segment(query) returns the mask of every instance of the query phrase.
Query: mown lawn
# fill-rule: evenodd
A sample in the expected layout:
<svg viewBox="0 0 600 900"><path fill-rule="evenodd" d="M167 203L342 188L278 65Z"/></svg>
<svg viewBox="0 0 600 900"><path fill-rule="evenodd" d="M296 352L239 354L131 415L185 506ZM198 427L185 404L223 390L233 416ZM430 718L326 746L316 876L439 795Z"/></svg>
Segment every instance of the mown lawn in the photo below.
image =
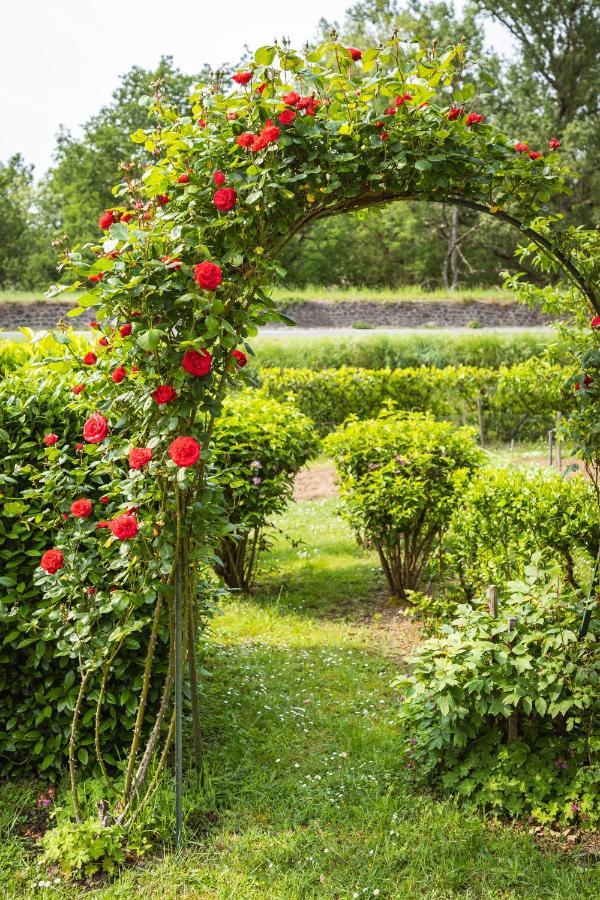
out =
<svg viewBox="0 0 600 900"><path fill-rule="evenodd" d="M263 574L264 589L249 600L234 599L224 603L205 644L205 691L202 702L205 731L206 784L201 792L190 774L187 795L187 850L176 854L167 847L145 863L125 869L114 882L93 886L89 896L105 898L198 898L300 900L307 898L427 898L431 900L590 898L600 897L600 871L550 851L538 850L529 836L413 789L399 751L398 700L390 685L398 666L364 616L383 602L382 584L373 554L357 550L348 529L335 515L337 500L299 502L283 517ZM37 786L3 786L0 790L0 897L85 897L85 888L63 884L40 890L33 883L47 874L38 870L20 835L19 808L31 805ZM165 818L168 807L156 812Z"/></svg>

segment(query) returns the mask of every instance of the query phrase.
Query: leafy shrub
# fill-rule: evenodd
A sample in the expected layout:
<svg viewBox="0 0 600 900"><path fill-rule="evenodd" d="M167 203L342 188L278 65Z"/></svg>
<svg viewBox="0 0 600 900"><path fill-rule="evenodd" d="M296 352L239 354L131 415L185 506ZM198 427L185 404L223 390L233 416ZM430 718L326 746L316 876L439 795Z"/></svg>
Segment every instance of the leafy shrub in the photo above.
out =
<svg viewBox="0 0 600 900"><path fill-rule="evenodd" d="M377 550L391 593L406 600L407 591L418 589L422 573L433 548L448 524L456 499L465 488L470 476L482 460L481 451L475 446L472 428L457 429L448 423L438 422L422 414L395 414L387 410L379 418L366 421L351 420L325 439L325 446L334 458L339 474L346 516L360 539L373 544Z"/></svg>
<svg viewBox="0 0 600 900"><path fill-rule="evenodd" d="M0 775L40 771L55 777L64 765L69 728L78 690L73 657L92 611L103 614L116 630L122 616L126 596L120 591L109 592L110 584L100 585L94 597L82 596L81 608L68 614L58 598L44 600L37 576L41 554L52 542L52 535L70 506L57 504L50 485L46 496L32 489L47 478L47 464L60 458L65 477L77 483L82 467L73 446L73 437L81 433L82 421L68 380L29 366L6 377L0 387ZM119 763L119 751L132 731L136 707L135 689L141 682L143 659L138 658L150 613L141 596L141 628L123 636L124 651L113 663L106 686L106 705L99 727L108 766ZM83 703L79 733L79 762L86 768L94 742L95 718L98 683ZM163 666L166 622L159 635L156 670ZM44 448L43 436L54 431L60 440L52 447ZM153 708L158 698L158 689L151 685L149 706ZM96 502L103 491L91 484Z"/></svg>
<svg viewBox="0 0 600 900"><path fill-rule="evenodd" d="M126 861L126 851L127 833L121 825L103 825L98 818L90 818L79 823L65 822L48 831L40 841L44 851L40 861L51 866L58 865L62 874L68 877L90 877L100 872L111 875Z"/></svg>
<svg viewBox="0 0 600 900"><path fill-rule="evenodd" d="M21 328L24 340L4 340L0 333L0 373L5 374L28 364L34 364L39 361L47 361L50 357L61 358L67 357L68 352L61 333L57 332L40 336L35 338L32 332L26 328ZM83 352L88 349L89 341L85 336L79 336L69 333L68 342L73 349Z"/></svg>
<svg viewBox="0 0 600 900"><path fill-rule="evenodd" d="M364 419L376 414L391 400L398 409L419 411L460 424L478 424L477 400L481 399L487 436L492 439L509 440L516 437L534 439L545 435L548 429L554 425L557 410L565 412L571 408L572 397L563 391L567 372L563 367L540 360L531 360L518 366L496 370L462 366L443 368L420 368L368 370L344 367L314 371L307 369L262 369L259 374L263 393L281 401L291 397L303 412L315 421L322 435L329 432L351 415Z"/></svg>
<svg viewBox="0 0 600 900"><path fill-rule="evenodd" d="M441 629L441 635L422 644L412 660L412 674L396 680L404 698L400 714L401 727L410 735L407 745L408 764L451 793L513 816L531 814L543 822L580 820L594 826L600 819L597 779L600 768L598 731L600 664L597 651L600 621L595 618L585 639L577 638L583 611L578 595L551 573L540 568L538 558L525 568L524 580L512 584L510 595L494 619L483 608L461 607L459 617ZM517 623L511 632L506 621L511 615ZM513 724L513 740L508 739L509 718Z"/></svg>
<svg viewBox="0 0 600 900"><path fill-rule="evenodd" d="M283 510L291 496L295 474L316 452L318 439L312 422L290 403L285 405L264 397L260 403L256 403L256 393L250 390L238 393L225 401L222 415L215 423L214 459L225 496L231 530L221 541L219 571L228 586L246 591L252 586L260 554L265 547L264 529L270 518Z"/></svg>
<svg viewBox="0 0 600 900"><path fill-rule="evenodd" d="M466 490L463 502L456 509L452 519L449 536L450 555L466 595L470 599L489 584L495 584L500 588L516 576L534 552L541 551L547 561L555 561L560 564L569 583L574 587L578 586L576 567L577 554L582 551L595 557L600 541L600 531L597 497L592 485L580 476L565 479L557 472L508 466L504 468L485 468L475 476Z"/></svg>

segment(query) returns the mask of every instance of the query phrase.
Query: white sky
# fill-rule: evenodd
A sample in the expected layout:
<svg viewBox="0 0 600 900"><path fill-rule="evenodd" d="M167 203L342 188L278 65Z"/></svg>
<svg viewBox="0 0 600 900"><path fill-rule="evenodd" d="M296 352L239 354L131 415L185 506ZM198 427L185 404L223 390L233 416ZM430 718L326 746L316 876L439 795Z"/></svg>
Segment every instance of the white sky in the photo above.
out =
<svg viewBox="0 0 600 900"><path fill-rule="evenodd" d="M217 64L239 60L246 44L252 49L283 36L288 37L297 48L314 36L319 18L342 21L344 12L355 0L300 0L296 3L279 0L0 0L0 86L1 94L0 161L19 151L34 167L39 177L50 163L59 124L64 124L77 135L78 126L108 102L121 74L135 64L148 68L155 67L161 55L171 55L182 71L197 72L204 63ZM499 50L509 50L510 44L500 29L492 26L487 39Z"/></svg>

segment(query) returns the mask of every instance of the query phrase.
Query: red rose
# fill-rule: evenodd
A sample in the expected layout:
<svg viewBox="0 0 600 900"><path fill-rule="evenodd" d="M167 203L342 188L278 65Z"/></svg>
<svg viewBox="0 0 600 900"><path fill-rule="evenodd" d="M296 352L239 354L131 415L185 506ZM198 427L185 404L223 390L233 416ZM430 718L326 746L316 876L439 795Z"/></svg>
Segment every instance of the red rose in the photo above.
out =
<svg viewBox="0 0 600 900"><path fill-rule="evenodd" d="M107 337L103 336L98 340L98 345L100 346L107 347L109 344Z"/></svg>
<svg viewBox="0 0 600 900"><path fill-rule="evenodd" d="M232 76L232 80L238 84L242 85L246 85L250 81L252 77L252 72L245 71L247 72L238 72Z"/></svg>
<svg viewBox="0 0 600 900"><path fill-rule="evenodd" d="M181 269L183 264L180 259L175 257L165 256L160 260L170 269L176 270Z"/></svg>
<svg viewBox="0 0 600 900"><path fill-rule="evenodd" d="M294 110L288 109L279 114L278 119L279 122L284 125L288 125L292 123L296 117L297 114Z"/></svg>
<svg viewBox="0 0 600 900"><path fill-rule="evenodd" d="M187 184L189 181L189 174L187 173L183 173L178 177L177 182L180 184Z"/></svg>
<svg viewBox="0 0 600 900"><path fill-rule="evenodd" d="M362 51L356 48L348 47L347 49L351 57L354 62L358 61L362 59Z"/></svg>
<svg viewBox="0 0 600 900"><path fill-rule="evenodd" d="M58 436L52 433L44 436L43 440L44 446L51 446L55 444L58 440Z"/></svg>
<svg viewBox="0 0 600 900"><path fill-rule="evenodd" d="M380 133L380 137L382 141L387 141L389 138L389 134L387 131L383 130Z"/></svg>
<svg viewBox="0 0 600 900"><path fill-rule="evenodd" d="M86 365L90 365L88 366L94 365L97 361L97 355L93 352L89 352L84 356L82 362Z"/></svg>
<svg viewBox="0 0 600 900"><path fill-rule="evenodd" d="M98 529L103 529L108 528L110 527L110 523L104 520L102 520L97 522L96 527Z"/></svg>
<svg viewBox="0 0 600 900"><path fill-rule="evenodd" d="M98 283L105 277L106 273L105 272L102 272L98 273L88 277L88 280L92 283L96 284Z"/></svg>
<svg viewBox="0 0 600 900"><path fill-rule="evenodd" d="M198 126L202 129L205 129L207 126L207 122L203 119L199 119L197 122Z"/></svg>
<svg viewBox="0 0 600 900"><path fill-rule="evenodd" d="M540 158L541 158L542 154L540 152L536 151L530 151L528 155L530 159L534 160Z"/></svg>
<svg viewBox="0 0 600 900"><path fill-rule="evenodd" d="M115 224L118 221L119 215L112 210L105 210L101 215L98 220L98 225L101 229L105 230L109 229L111 225Z"/></svg>
<svg viewBox="0 0 600 900"><path fill-rule="evenodd" d="M467 117L465 125L469 126L480 124L486 117L482 114L470 113Z"/></svg>
<svg viewBox="0 0 600 900"><path fill-rule="evenodd" d="M529 152L529 148L526 142L517 142L514 146L514 150L518 153L522 153Z"/></svg>
<svg viewBox="0 0 600 900"><path fill-rule="evenodd" d="M268 146L269 142L268 138L262 134L260 135L255 135L249 149L253 152L258 152Z"/></svg>
<svg viewBox="0 0 600 900"><path fill-rule="evenodd" d="M395 115L397 111L395 106L391 106L393 107L386 107L384 110L384 114L387 115Z"/></svg>
<svg viewBox="0 0 600 900"><path fill-rule="evenodd" d="M122 382L126 377L126 370L123 366L119 366L112 372L111 377L113 382L118 384Z"/></svg>
<svg viewBox="0 0 600 900"><path fill-rule="evenodd" d="M120 540L126 540L132 538L138 533L139 527L137 520L133 515L123 514L118 516L108 524L112 534Z"/></svg>
<svg viewBox="0 0 600 900"><path fill-rule="evenodd" d="M584 385L587 389L593 382L593 377L589 375L585 375L584 380Z"/></svg>
<svg viewBox="0 0 600 900"><path fill-rule="evenodd" d="M210 261L204 261L194 267L193 274L194 279L202 290L215 291L221 283L222 279L222 271L220 267Z"/></svg>
<svg viewBox="0 0 600 900"><path fill-rule="evenodd" d="M550 150L558 149L561 145L561 142L557 138L553 138L549 141L548 146Z"/></svg>
<svg viewBox="0 0 600 900"><path fill-rule="evenodd" d="M160 194L156 196L155 201L158 207L159 206L164 206L168 203L170 199L168 195L167 195Z"/></svg>
<svg viewBox="0 0 600 900"><path fill-rule="evenodd" d="M190 374L196 376L205 376L210 372L212 364L212 356L205 348L200 352L192 349L185 352L183 356L182 365L183 369Z"/></svg>
<svg viewBox="0 0 600 900"><path fill-rule="evenodd" d="M40 567L44 569L49 574L54 574L64 567L64 558L62 553L60 550L50 549L43 554L40 563Z"/></svg>
<svg viewBox="0 0 600 900"><path fill-rule="evenodd" d="M100 322L99 324L96 320L92 320L89 324L89 327L93 329L99 329L100 327Z"/></svg>
<svg viewBox="0 0 600 900"><path fill-rule="evenodd" d="M236 138L236 144L244 148L249 148L252 144L256 137L252 132L244 132Z"/></svg>
<svg viewBox="0 0 600 900"><path fill-rule="evenodd" d="M263 81L256 89L257 93L262 94L266 88L267 87L267 83Z"/></svg>
<svg viewBox="0 0 600 900"><path fill-rule="evenodd" d="M305 111L305 116L314 116L321 102L319 99L310 98L309 102L306 104Z"/></svg>
<svg viewBox="0 0 600 900"><path fill-rule="evenodd" d="M242 350L237 349L233 351L232 356L236 360L236 364L238 368L243 368L247 363L247 356Z"/></svg>
<svg viewBox="0 0 600 900"><path fill-rule="evenodd" d="M90 586L89 586L86 591L87 595L91 597L96 595L97 591L96 587Z"/></svg>
<svg viewBox="0 0 600 900"><path fill-rule="evenodd" d="M213 182L219 187L225 182L226 178L225 174L221 170L217 170L213 175Z"/></svg>
<svg viewBox="0 0 600 900"><path fill-rule="evenodd" d="M265 139L270 143L277 141L281 133L280 127L272 124L271 120L267 120L264 127L261 131L261 137Z"/></svg>
<svg viewBox="0 0 600 900"><path fill-rule="evenodd" d="M296 106L301 99L301 95L294 91L288 93L283 95L282 100L288 105L292 106Z"/></svg>
<svg viewBox="0 0 600 900"><path fill-rule="evenodd" d="M101 443L108 434L108 424L105 417L98 413L94 413L86 421L83 428L83 438L89 443Z"/></svg>
<svg viewBox="0 0 600 900"><path fill-rule="evenodd" d="M129 452L128 459L129 465L131 469L138 470L147 464L152 458L153 454L151 448L134 448Z"/></svg>
<svg viewBox="0 0 600 900"><path fill-rule="evenodd" d="M176 439L170 444L168 452L169 456L174 463L181 467L187 467L195 464L198 460L200 455L201 445L192 437L183 436Z"/></svg>
<svg viewBox="0 0 600 900"><path fill-rule="evenodd" d="M385 128L384 127L385 123L382 121L376 121L375 123L375 127L379 129Z"/></svg>
<svg viewBox="0 0 600 900"><path fill-rule="evenodd" d="M397 108L412 100L414 96L409 93L405 93L396 97L394 103L395 107ZM420 104L420 106L427 105L427 101L423 104Z"/></svg>
<svg viewBox="0 0 600 900"><path fill-rule="evenodd" d="M85 385L81 383L74 385L72 389L72 393L77 396L85 390Z"/></svg>
<svg viewBox="0 0 600 900"><path fill-rule="evenodd" d="M156 388L152 395L152 396L156 403L160 405L172 402L177 398L177 394L173 387L166 385L161 385Z"/></svg>
<svg viewBox="0 0 600 900"><path fill-rule="evenodd" d="M119 332L122 337L126 337L132 334L132 327L131 323L125 323L119 327Z"/></svg>
<svg viewBox="0 0 600 900"><path fill-rule="evenodd" d="M119 220L122 222L126 223L130 221L132 217L133 213L130 211L126 211L120 215Z"/></svg>
<svg viewBox="0 0 600 900"><path fill-rule="evenodd" d="M87 518L92 514L93 506L91 500L85 498L74 501L71 506L71 512L74 517L79 518Z"/></svg>
<svg viewBox="0 0 600 900"><path fill-rule="evenodd" d="M213 197L213 203L219 211L224 212L231 210L236 205L237 199L236 191L232 188L219 188L215 193Z"/></svg>
<svg viewBox="0 0 600 900"><path fill-rule="evenodd" d="M82 452L84 448L84 444L79 442L75 444L75 451L79 453L80 452Z"/></svg>
<svg viewBox="0 0 600 900"><path fill-rule="evenodd" d="M592 328L595 328L600 327L600 315L596 315L591 319L590 324Z"/></svg>

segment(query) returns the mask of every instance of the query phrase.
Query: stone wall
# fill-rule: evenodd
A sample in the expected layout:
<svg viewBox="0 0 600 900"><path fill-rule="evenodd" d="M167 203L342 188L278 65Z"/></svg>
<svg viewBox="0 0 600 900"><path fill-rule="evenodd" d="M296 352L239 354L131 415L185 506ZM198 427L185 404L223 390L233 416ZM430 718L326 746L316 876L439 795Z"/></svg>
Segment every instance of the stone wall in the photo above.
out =
<svg viewBox="0 0 600 900"><path fill-rule="evenodd" d="M552 318L519 303L507 304L479 301L466 302L454 301L342 301L338 302L311 301L286 306L281 310L294 319L299 327L310 328L333 328L362 324L374 327L461 327L477 325L484 327L518 326L529 327L548 324ZM42 330L54 327L60 318L65 318L72 305L64 302L42 301L30 303L0 303L0 330L15 330L22 326ZM94 311L87 311L81 315L67 320L77 328L81 328L94 318Z"/></svg>

